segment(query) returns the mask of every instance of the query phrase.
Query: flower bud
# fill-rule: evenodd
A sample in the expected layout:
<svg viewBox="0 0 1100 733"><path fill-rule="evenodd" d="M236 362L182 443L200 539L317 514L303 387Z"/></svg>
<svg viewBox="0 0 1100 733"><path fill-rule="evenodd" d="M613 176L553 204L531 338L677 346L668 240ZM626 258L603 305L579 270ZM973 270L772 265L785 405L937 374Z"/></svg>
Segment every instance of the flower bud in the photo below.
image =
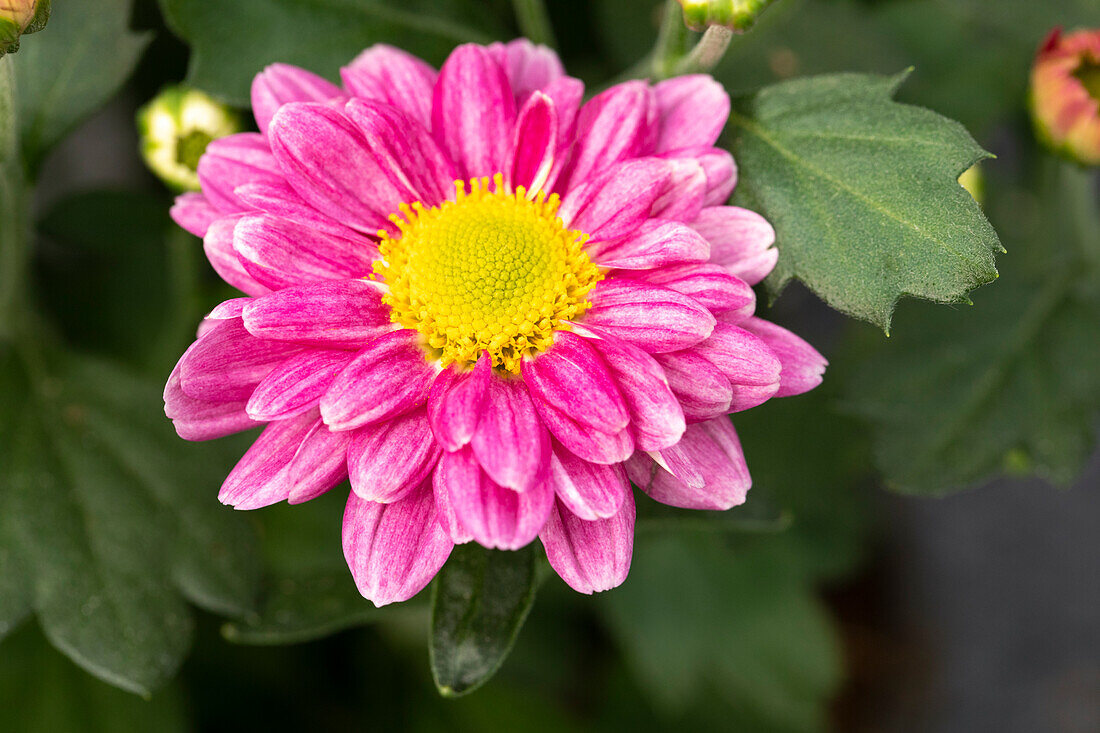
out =
<svg viewBox="0 0 1100 733"><path fill-rule="evenodd" d="M166 88L138 111L137 123L141 141L141 153L148 167L169 186L177 190L198 190L200 185L197 173L198 162L211 140L238 132L242 129L241 117L230 108L217 102L204 93L181 85Z"/></svg>
<svg viewBox="0 0 1100 733"><path fill-rule="evenodd" d="M742 32L750 28L758 15L774 0L678 0L683 8L685 24L693 30L701 31L710 26L723 26L735 31Z"/></svg>
<svg viewBox="0 0 1100 733"><path fill-rule="evenodd" d="M20 36L41 30L48 20L50 12L50 0L0 0L0 56L18 50Z"/></svg>
<svg viewBox="0 0 1100 733"><path fill-rule="evenodd" d="M959 176L958 181L961 186L980 204L984 204L984 197L985 185L984 176L978 164L975 164Z"/></svg>
<svg viewBox="0 0 1100 733"><path fill-rule="evenodd" d="M1083 165L1100 165L1100 29L1079 31L1062 37L1060 29L1055 29L1039 49L1032 69L1029 99L1032 117L1038 138L1054 152Z"/></svg>

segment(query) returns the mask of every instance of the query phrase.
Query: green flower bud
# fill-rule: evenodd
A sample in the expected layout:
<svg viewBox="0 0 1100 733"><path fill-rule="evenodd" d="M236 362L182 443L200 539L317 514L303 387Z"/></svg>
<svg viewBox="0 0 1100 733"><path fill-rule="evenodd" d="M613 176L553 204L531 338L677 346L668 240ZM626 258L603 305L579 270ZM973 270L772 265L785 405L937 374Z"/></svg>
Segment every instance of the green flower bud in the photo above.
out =
<svg viewBox="0 0 1100 733"><path fill-rule="evenodd" d="M701 31L710 26L722 26L738 32L746 31L753 25L757 17L774 0L678 0L683 8L685 24L693 30Z"/></svg>
<svg viewBox="0 0 1100 733"><path fill-rule="evenodd" d="M239 115L230 108L217 102L204 93L181 85L166 88L138 111L137 124L141 140L141 153L148 167L171 188L184 191L200 189L197 173L197 165L208 144L214 139L242 131L242 121Z"/></svg>
<svg viewBox="0 0 1100 733"><path fill-rule="evenodd" d="M970 193L977 203L984 204L984 191L985 187L984 176L978 164L976 164L959 176L958 181L961 186Z"/></svg>
<svg viewBox="0 0 1100 733"><path fill-rule="evenodd" d="M50 14L50 0L0 0L0 56L17 51L19 47L19 40L21 36L38 31L45 27Z"/></svg>

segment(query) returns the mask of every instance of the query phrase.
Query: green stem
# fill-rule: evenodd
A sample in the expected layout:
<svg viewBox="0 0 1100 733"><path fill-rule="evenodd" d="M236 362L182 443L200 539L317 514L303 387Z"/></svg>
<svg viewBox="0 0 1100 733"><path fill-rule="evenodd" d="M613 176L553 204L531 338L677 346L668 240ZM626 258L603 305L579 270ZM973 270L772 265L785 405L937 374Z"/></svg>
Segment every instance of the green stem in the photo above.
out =
<svg viewBox="0 0 1100 733"><path fill-rule="evenodd" d="M1066 162L1060 162L1060 171L1062 195L1067 199L1072 231L1080 247L1080 255L1092 272L1100 272L1100 207L1096 205L1097 185L1097 178L1094 172Z"/></svg>
<svg viewBox="0 0 1100 733"><path fill-rule="evenodd" d="M707 72L714 68L722 58L729 46L733 36L733 31L723 26L710 26L705 32L702 38L688 55L684 57L675 64L672 75Z"/></svg>
<svg viewBox="0 0 1100 733"><path fill-rule="evenodd" d="M554 48L556 44L552 26L546 6L543 0L512 0L514 12L521 33L534 43L541 44Z"/></svg>
<svg viewBox="0 0 1100 733"><path fill-rule="evenodd" d="M14 79L10 59L0 57L0 340L10 340L22 329L26 310L26 286L29 270L29 241L30 237L29 202L24 172L20 160L17 147L14 105Z"/></svg>

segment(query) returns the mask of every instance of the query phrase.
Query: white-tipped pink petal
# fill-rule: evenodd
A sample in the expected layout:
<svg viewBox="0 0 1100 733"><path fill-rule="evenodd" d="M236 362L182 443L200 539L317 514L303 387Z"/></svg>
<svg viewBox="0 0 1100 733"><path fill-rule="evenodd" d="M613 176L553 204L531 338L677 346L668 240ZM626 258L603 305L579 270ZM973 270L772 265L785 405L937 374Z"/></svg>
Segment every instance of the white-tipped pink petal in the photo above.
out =
<svg viewBox="0 0 1100 733"><path fill-rule="evenodd" d="M525 359L522 364L522 374L533 398L545 401L583 425L605 433L616 434L630 424L627 407L614 380L597 354L585 339L566 331L555 333L555 342L551 348L532 359Z"/></svg>
<svg viewBox="0 0 1100 733"><path fill-rule="evenodd" d="M590 462L608 465L624 461L634 452L634 441L629 426L614 434L605 433L580 424L567 414L542 400L536 400L535 405L541 419L553 436L574 454Z"/></svg>
<svg viewBox="0 0 1100 733"><path fill-rule="evenodd" d="M584 520L574 515L561 502L557 503L540 535L549 563L563 580L576 591L587 594L608 590L618 586L624 581L629 571L632 555L635 520L635 506L632 494L628 489L619 511L608 519Z"/></svg>
<svg viewBox="0 0 1100 733"><path fill-rule="evenodd" d="M234 190L235 195L244 203L249 211L268 214L302 225L322 233L340 238L358 240L362 234L319 211L308 203L285 180L277 182L256 182L239 185Z"/></svg>
<svg viewBox="0 0 1100 733"><path fill-rule="evenodd" d="M736 185L738 172L735 161L729 152L719 148L710 148L695 152L693 157L702 165L706 174L707 182L703 205L707 207L722 205L728 201Z"/></svg>
<svg viewBox="0 0 1100 733"><path fill-rule="evenodd" d="M525 38L519 38L505 44L493 43L488 48L503 68L515 93L517 106L522 105L532 93L545 88L565 73L561 61L553 50L541 44L535 44Z"/></svg>
<svg viewBox="0 0 1100 733"><path fill-rule="evenodd" d="M259 425L249 417L245 409L245 400L214 402L192 398L182 391L180 380L180 367L178 363L169 376L163 395L165 415L172 420L178 435L185 440L200 441L222 437L254 427Z"/></svg>
<svg viewBox="0 0 1100 733"><path fill-rule="evenodd" d="M367 239L349 240L325 234L307 226L265 214L261 215L246 215L238 221L233 233L233 247L247 273L263 286L275 290L308 283L365 276L371 272L371 264L376 254L373 244Z"/></svg>
<svg viewBox="0 0 1100 733"><path fill-rule="evenodd" d="M652 216L684 222L689 222L695 219L703 208L706 196L708 181L705 169L697 160L686 158L672 158L667 160L670 171L670 175L659 197L655 200L651 212Z"/></svg>
<svg viewBox="0 0 1100 733"><path fill-rule="evenodd" d="M269 131L272 152L287 181L304 200L324 214L358 231L370 234L391 226L388 218L404 200L399 190L380 166L359 129L342 111L326 105L307 103L291 103L281 107L273 118Z"/></svg>
<svg viewBox="0 0 1100 733"><path fill-rule="evenodd" d="M283 501L288 498L293 487L288 478L288 468L305 438L319 422L317 415L315 411L289 419L272 422L263 431L225 479L218 496L220 502L242 510L259 508Z"/></svg>
<svg viewBox="0 0 1100 733"><path fill-rule="evenodd" d="M734 394L730 411L740 411L762 404L779 390L782 364L762 339L740 327L720 322L715 328L710 338L694 347L693 352L704 357L718 368L731 384Z"/></svg>
<svg viewBox="0 0 1100 733"><path fill-rule="evenodd" d="M707 263L692 263L675 265L629 274L633 278L676 291L688 296L715 314L737 311L746 316L750 315L755 307L755 294L750 285L718 265Z"/></svg>
<svg viewBox="0 0 1100 733"><path fill-rule="evenodd" d="M506 168L507 177L513 188L524 186L532 197L539 190L550 190L554 184L551 176L555 169L558 147L558 125L556 111L552 100L544 94L535 92L521 110L516 123L514 139Z"/></svg>
<svg viewBox="0 0 1100 733"><path fill-rule="evenodd" d="M498 485L481 468L468 446L453 453L445 453L440 460L440 480L446 488L457 522L473 536L474 540L485 547L513 550L523 547L535 538L544 525L553 505L554 493L547 481L536 482L525 491L520 492Z"/></svg>
<svg viewBox="0 0 1100 733"><path fill-rule="evenodd" d="M354 96L386 103L404 111L425 127L431 127L431 101L437 74L434 68L420 59L400 49L384 44L376 44L365 50L348 65L341 69L341 77L346 88Z"/></svg>
<svg viewBox="0 0 1100 733"><path fill-rule="evenodd" d="M828 364L827 360L807 342L787 329L765 320L753 317L738 324L762 340L781 363L780 385L775 397L791 396L804 393L816 387L822 382L824 372Z"/></svg>
<svg viewBox="0 0 1100 733"><path fill-rule="evenodd" d="M555 445L551 456L547 478L560 502L581 519L590 521L610 517L617 513L630 489L625 470L621 464L604 465L592 463L576 456L560 445Z"/></svg>
<svg viewBox="0 0 1100 733"><path fill-rule="evenodd" d="M425 409L420 408L392 419L368 425L354 432L348 452L347 461L352 488L364 500L388 503L402 499L412 490L422 485L434 468L441 453L441 448L433 438Z"/></svg>
<svg viewBox="0 0 1100 733"><path fill-rule="evenodd" d="M234 401L247 400L261 380L285 360L301 352L303 347L292 344L258 339L247 332L239 318L215 322L184 354L179 363L181 389L190 397L211 401Z"/></svg>
<svg viewBox="0 0 1100 733"><path fill-rule="evenodd" d="M223 215L201 192L189 192L177 196L170 210L170 216L178 225L195 236L204 237L211 224L217 219Z"/></svg>
<svg viewBox="0 0 1100 733"><path fill-rule="evenodd" d="M565 153L571 144L574 138L576 122L584 94L584 85L581 80L571 77L563 76L557 78L540 90L553 101L557 115L559 148Z"/></svg>
<svg viewBox="0 0 1100 733"><path fill-rule="evenodd" d="M599 282L590 294L592 305L583 317L584 326L633 344L652 353L671 351L686 348L707 339L715 327L716 319L706 308L687 296L669 289L626 278L610 278Z"/></svg>
<svg viewBox="0 0 1100 733"><path fill-rule="evenodd" d="M727 120L730 110L730 99L722 85L709 75L700 74L677 77L660 82L652 87L659 114L659 130L656 146L657 151L662 152L700 146L711 146L715 144Z"/></svg>
<svg viewBox="0 0 1100 733"><path fill-rule="evenodd" d="M559 213L566 225L589 234L591 242L620 238L631 234L649 219L653 205L663 193L673 170L668 162L653 158L640 158L615 165L600 177L574 188L564 197Z"/></svg>
<svg viewBox="0 0 1100 733"><path fill-rule="evenodd" d="M216 139L209 143L197 166L197 172L204 194L209 202L225 214L242 212L247 208L234 192L237 186L247 183L262 182L277 184L283 180L281 171L263 135L256 133L241 133Z"/></svg>
<svg viewBox="0 0 1100 733"><path fill-rule="evenodd" d="M711 261L724 267L731 273L740 277L751 285L759 282L773 269L778 257L778 250L772 246L775 241L775 232L771 225L759 214L743 208L728 206L717 206L704 209L692 224L693 228L701 234L711 243Z"/></svg>
<svg viewBox="0 0 1100 733"><path fill-rule="evenodd" d="M426 128L417 121L400 110L387 104L354 98L346 104L345 113L360 129L377 166L387 176L404 202L420 201L427 206L437 206L454 193L454 182L458 176L455 166L441 150Z"/></svg>
<svg viewBox="0 0 1100 733"><path fill-rule="evenodd" d="M394 324L390 321L388 309L382 302L377 285L361 279L335 280L286 289L247 301L242 313L244 325L250 333L261 338L293 342L326 348L341 348L358 349L370 341L394 329Z"/></svg>
<svg viewBox="0 0 1100 733"><path fill-rule="evenodd" d="M721 371L702 356L687 350L653 356L664 370L670 388L678 400L688 423L706 420L729 413L733 398L733 387Z"/></svg>
<svg viewBox="0 0 1100 733"><path fill-rule="evenodd" d="M483 353L473 370L461 373L452 365L438 374L432 384L428 399L428 414L434 436L446 450L453 451L469 443L473 436L485 405L492 373L491 360L487 353Z"/></svg>
<svg viewBox="0 0 1100 733"><path fill-rule="evenodd" d="M425 488L400 501L388 504L366 501L350 492L343 520L343 545L344 555L360 593L379 607L411 598L428 584L445 562L454 546L439 522L432 492Z"/></svg>
<svg viewBox="0 0 1100 733"><path fill-rule="evenodd" d="M326 424L334 430L347 430L396 416L422 405L426 400L433 373L417 343L416 332L401 330L389 333L374 340L358 352L355 357L336 378L320 401L321 414Z"/></svg>
<svg viewBox="0 0 1100 733"><path fill-rule="evenodd" d="M673 506L691 509L724 510L743 503L751 486L751 480L738 437L729 419L724 416L690 425L679 443L660 452L661 461L667 469L639 452L627 462L627 470L631 480L657 501Z"/></svg>
<svg viewBox="0 0 1100 733"><path fill-rule="evenodd" d="M647 270L677 264L707 261L710 255L710 246L705 238L693 229L681 223L655 217L645 222L633 233L620 239L591 243L585 248L590 257L601 267L634 270Z"/></svg>
<svg viewBox="0 0 1100 733"><path fill-rule="evenodd" d="M443 466L443 460L437 461L432 476L432 489L435 499L439 523L455 544L463 544L474 540L472 533L459 522L452 506Z"/></svg>
<svg viewBox="0 0 1100 733"><path fill-rule="evenodd" d="M513 136L516 114L515 100L506 75L500 64L486 48L473 44L464 44L455 49L441 68L434 90L432 112L432 132L466 178L491 176L504 170Z"/></svg>
<svg viewBox="0 0 1100 733"><path fill-rule="evenodd" d="M571 189L603 173L611 165L643 154L650 135L650 119L653 102L652 93L647 83L639 80L618 84L595 96L581 108L576 125L576 141L571 162L568 168L568 182Z"/></svg>
<svg viewBox="0 0 1100 733"><path fill-rule="evenodd" d="M261 132L266 134L270 121L279 107L289 102L324 102L342 95L342 90L330 82L302 68L287 64L277 63L268 66L254 78L251 89L251 104L254 117Z"/></svg>
<svg viewBox="0 0 1100 733"><path fill-rule="evenodd" d="M483 411L470 443L473 454L483 469L495 483L518 492L525 492L543 481L550 449L547 429L540 420L526 386L522 379L505 379L493 376L490 380Z"/></svg>
<svg viewBox="0 0 1100 733"><path fill-rule="evenodd" d="M287 480L291 487L287 503L299 504L316 498L342 482L348 475L346 455L351 433L331 431L318 419L313 427L303 440L287 469Z"/></svg>
<svg viewBox="0 0 1100 733"><path fill-rule="evenodd" d="M255 299L247 297L234 298L224 301L216 306L204 317L209 320L224 320L242 317L245 307Z"/></svg>
<svg viewBox="0 0 1100 733"><path fill-rule="evenodd" d="M354 358L354 353L345 351L319 350L310 350L288 358L266 375L253 392L247 403L248 414L257 421L272 421L292 417L315 408L335 377Z"/></svg>
<svg viewBox="0 0 1100 733"><path fill-rule="evenodd" d="M270 292L269 288L259 283L245 268L237 254L233 244L235 227L242 216L232 215L217 219L207 229L203 242L204 253L214 270L226 283L249 295L260 295Z"/></svg>
<svg viewBox="0 0 1100 733"><path fill-rule="evenodd" d="M685 417L678 401L668 385L663 370L653 357L636 347L614 339L593 339L589 342L597 349L619 385L630 412L631 428L636 450L655 450L675 444L685 431Z"/></svg>

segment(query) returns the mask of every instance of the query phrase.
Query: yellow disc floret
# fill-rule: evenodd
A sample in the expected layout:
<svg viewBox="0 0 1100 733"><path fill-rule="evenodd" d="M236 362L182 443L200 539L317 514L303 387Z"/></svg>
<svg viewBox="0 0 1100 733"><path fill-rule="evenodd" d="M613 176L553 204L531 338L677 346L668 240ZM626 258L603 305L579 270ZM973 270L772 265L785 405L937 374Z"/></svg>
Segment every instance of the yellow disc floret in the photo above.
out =
<svg viewBox="0 0 1100 733"><path fill-rule="evenodd" d="M425 346L443 366L472 364L487 350L496 368L518 373L522 357L550 347L554 330L568 330L568 322L580 316L589 306L586 295L603 276L582 248L588 236L566 228L557 214L559 197L540 193L531 200L522 186L515 192L506 191L499 173L490 185L489 179L456 182L456 200L429 208L418 202L400 207L402 216L390 216L400 233L394 237L383 231L373 277L388 285L383 299L390 307L392 321L421 333Z"/></svg>

